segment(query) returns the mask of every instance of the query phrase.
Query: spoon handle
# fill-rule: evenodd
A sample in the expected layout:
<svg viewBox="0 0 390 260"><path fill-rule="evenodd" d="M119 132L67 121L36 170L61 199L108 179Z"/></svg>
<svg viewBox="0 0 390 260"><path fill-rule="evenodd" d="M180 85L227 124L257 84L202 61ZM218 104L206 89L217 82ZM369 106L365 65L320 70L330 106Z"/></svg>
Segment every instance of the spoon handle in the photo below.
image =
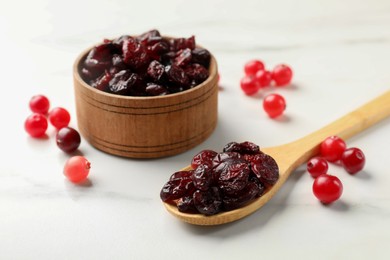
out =
<svg viewBox="0 0 390 260"><path fill-rule="evenodd" d="M319 152L319 146L322 141L329 136L335 135L345 140L359 133L382 120L390 116L390 89L388 91L353 111L320 129L308 135L293 142L286 144L284 149L287 154L281 158L289 161L290 165L295 168L304 163Z"/></svg>

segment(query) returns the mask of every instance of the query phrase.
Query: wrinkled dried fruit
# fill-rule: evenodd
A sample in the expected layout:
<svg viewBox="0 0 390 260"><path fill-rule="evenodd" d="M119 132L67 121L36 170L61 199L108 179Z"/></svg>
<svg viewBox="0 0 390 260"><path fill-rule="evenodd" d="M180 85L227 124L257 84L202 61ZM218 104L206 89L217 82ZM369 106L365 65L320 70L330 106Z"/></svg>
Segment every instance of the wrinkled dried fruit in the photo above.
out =
<svg viewBox="0 0 390 260"><path fill-rule="evenodd" d="M216 214L220 212L222 207L222 201L217 187L211 187L209 190L205 191L198 190L194 192L193 197L194 204L197 210L201 213L205 215L212 215Z"/></svg>
<svg viewBox="0 0 390 260"><path fill-rule="evenodd" d="M121 95L134 96L157 96L180 92L196 86L205 81L209 76L208 70L211 58L211 54L205 49L196 47L194 35L188 38L173 38L169 39L162 37L158 30L151 30L136 37L132 37L128 35L123 35L118 38L112 40L106 39L100 44L92 49L87 55L80 69L80 74L82 78L94 88L107 92ZM136 76L129 76L133 79L128 81L129 72L133 73ZM121 71L128 71L127 74Z"/></svg>
<svg viewBox="0 0 390 260"><path fill-rule="evenodd" d="M265 154L259 150L259 146L251 142L230 142L223 148L224 152L218 153L212 150L203 150L194 156L191 162L193 170L187 171L179 171L172 174L169 180L164 186L161 192L161 198L165 201L174 201L179 211L189 213L200 213L206 215L213 215L223 211L227 211L239 208L251 202L256 198L261 197L265 191L267 187L271 186L278 180L279 174L278 167L274 159L270 156Z"/></svg>
<svg viewBox="0 0 390 260"><path fill-rule="evenodd" d="M254 174L263 182L271 185L275 184L279 177L279 169L277 164L275 160L270 156L263 153L254 156L252 161L251 162L251 167Z"/></svg>
<svg viewBox="0 0 390 260"><path fill-rule="evenodd" d="M210 169L212 166L214 157L217 155L217 152L216 152L212 150L202 150L202 151L195 155L192 160L191 165L192 168L195 169L200 165L207 165Z"/></svg>
<svg viewBox="0 0 390 260"><path fill-rule="evenodd" d="M204 165L199 165L193 173L191 177L195 187L200 190L208 190L213 180L212 176L212 172L210 168L208 166Z"/></svg>

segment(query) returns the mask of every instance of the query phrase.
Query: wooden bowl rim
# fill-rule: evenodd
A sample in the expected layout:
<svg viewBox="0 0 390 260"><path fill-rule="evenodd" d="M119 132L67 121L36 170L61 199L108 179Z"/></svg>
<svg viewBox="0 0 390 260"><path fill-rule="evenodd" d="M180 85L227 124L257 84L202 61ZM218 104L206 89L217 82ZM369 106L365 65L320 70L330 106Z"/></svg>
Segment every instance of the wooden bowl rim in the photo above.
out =
<svg viewBox="0 0 390 260"><path fill-rule="evenodd" d="M174 99L177 97L188 95L197 90L201 88L210 84L213 79L217 76L217 64L215 59L212 53L210 52L211 56L209 68L208 67L209 73L209 77L205 81L190 89L181 92L160 96L127 96L109 93L104 91L98 90L94 88L84 81L80 75L80 70L81 62L84 61L90 50L96 46L96 44L82 52L76 59L73 66L73 75L75 79L79 82L82 87L88 90L93 92L98 95L106 96L106 97L119 99L124 100L129 100L150 101L164 99ZM174 38L170 37L162 36L165 38ZM197 45L198 48L202 46Z"/></svg>

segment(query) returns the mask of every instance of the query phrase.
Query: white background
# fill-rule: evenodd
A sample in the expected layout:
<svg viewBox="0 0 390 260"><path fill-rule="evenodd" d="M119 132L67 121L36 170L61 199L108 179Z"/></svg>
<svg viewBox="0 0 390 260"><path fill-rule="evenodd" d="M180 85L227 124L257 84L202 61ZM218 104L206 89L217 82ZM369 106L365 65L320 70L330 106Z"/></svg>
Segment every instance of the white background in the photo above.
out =
<svg viewBox="0 0 390 260"><path fill-rule="evenodd" d="M389 89L390 83L390 2L386 0L368 1L307 0L245 1L124 1L51 1L47 0L25 1L0 2L1 122L0 201L0 259L301 259L389 259L388 242L390 238L390 172L389 168L390 120L385 121L347 141L348 147L357 146L365 152L367 160L365 170L353 177L338 166L332 164L329 171L340 178L345 186L342 198L331 206L324 206L316 200L311 190L313 180L303 167L295 171L278 194L258 212L240 221L217 227L197 227L180 222L166 212L159 199L160 189L171 173L187 165L196 152L208 148L219 150L229 141L253 141L264 147L286 143L314 131ZM165 35L187 37L195 34L198 43L208 48L217 57L223 90L219 94L219 119L217 128L211 137L197 147L180 155L154 160L132 160L109 155L95 149L83 140L80 150L92 163L88 186L74 186L62 176L62 168L68 156L55 147L55 130L50 126L47 140L38 140L28 137L23 128L24 119L29 115L28 101L33 94L44 94L50 98L52 106L66 107L72 115L71 126L77 128L73 91L72 74L73 61L81 51L102 40L126 34L138 34L156 27ZM243 74L243 63L254 58L262 59L270 70L277 63L290 64L294 71L293 85L285 88L271 88L253 97L245 96L239 88L239 81ZM287 99L286 114L277 120L268 119L261 107L263 95L273 92L281 94Z"/></svg>

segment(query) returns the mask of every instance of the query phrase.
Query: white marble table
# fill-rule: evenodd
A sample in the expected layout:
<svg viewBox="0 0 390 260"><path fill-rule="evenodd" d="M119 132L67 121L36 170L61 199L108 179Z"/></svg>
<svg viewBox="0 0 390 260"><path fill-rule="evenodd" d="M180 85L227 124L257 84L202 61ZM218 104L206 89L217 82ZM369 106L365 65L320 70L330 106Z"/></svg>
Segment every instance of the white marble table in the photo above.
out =
<svg viewBox="0 0 390 260"><path fill-rule="evenodd" d="M368 1L305 0L295 1L154 1L60 1L38 0L34 1L10 1L0 4L1 81L2 101L0 184L0 259L328 259L389 259L390 219L390 172L389 167L390 121L386 120L367 131L347 141L348 145L360 147L366 153L367 163L364 171L352 177L339 167L332 164L330 171L341 179L344 185L344 194L339 201L329 206L322 206L311 193L312 180L303 167L295 171L277 196L258 212L238 222L216 227L200 227L184 224L169 215L160 202L159 191L170 174L188 163L193 154L204 148L220 149L229 141L253 140L264 147L288 142L312 132L390 88L390 2L386 0ZM80 149L92 164L89 186L74 186L63 178L62 169L67 156L55 146L53 127L48 130L48 140L35 140L27 136L23 129L23 121L29 114L27 103L32 95L42 93L50 98L53 106L63 106L70 110L72 117L71 126L76 127L72 79L72 64L79 52L106 37L143 32L156 27L164 34L178 36L196 35L198 42L211 50L218 59L223 89L219 96L219 122L216 130L208 140L188 152L168 158L144 161L120 158L100 152L84 141ZM280 120L269 120L260 106L263 94L253 97L244 96L239 87L243 64L251 58L263 59L270 68L279 63L290 63L295 73L293 85L283 89L271 89L265 92L277 92L285 96L288 104L285 116Z"/></svg>

